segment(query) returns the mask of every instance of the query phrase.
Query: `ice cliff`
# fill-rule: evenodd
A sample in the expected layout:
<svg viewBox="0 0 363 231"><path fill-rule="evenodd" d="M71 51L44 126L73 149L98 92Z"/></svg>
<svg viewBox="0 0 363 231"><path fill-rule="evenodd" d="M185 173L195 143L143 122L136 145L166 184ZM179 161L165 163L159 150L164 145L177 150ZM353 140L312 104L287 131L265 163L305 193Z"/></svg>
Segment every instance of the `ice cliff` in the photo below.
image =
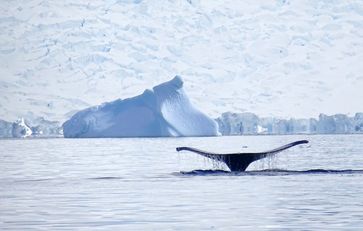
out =
<svg viewBox="0 0 363 231"><path fill-rule="evenodd" d="M352 118L347 115L341 114L330 115L320 114L318 118L295 119L297 118L284 119L271 117L259 117L253 113L236 113L226 112L216 119L219 126L219 132L223 135L239 135L270 134L282 135L287 134L363 134L363 113L357 113Z"/></svg>
<svg viewBox="0 0 363 231"><path fill-rule="evenodd" d="M179 136L213 136L218 135L218 126L216 122L194 107L193 107L183 89L183 82L180 76L176 76L171 80L156 86L151 90L146 90L140 95L123 100L119 99L114 101L80 111L63 124L64 137L70 138L91 137L144 137Z"/></svg>

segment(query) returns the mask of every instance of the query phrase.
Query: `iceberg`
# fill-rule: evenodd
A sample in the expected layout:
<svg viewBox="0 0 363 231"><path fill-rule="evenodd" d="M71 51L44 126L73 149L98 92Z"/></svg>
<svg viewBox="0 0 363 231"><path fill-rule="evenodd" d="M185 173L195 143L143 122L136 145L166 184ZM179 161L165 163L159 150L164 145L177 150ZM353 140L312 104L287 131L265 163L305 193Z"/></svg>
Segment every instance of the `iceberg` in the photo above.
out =
<svg viewBox="0 0 363 231"><path fill-rule="evenodd" d="M12 132L12 136L16 138L23 138L28 137L32 135L32 131L28 125L25 122L24 118L22 118L20 119L14 123L13 124Z"/></svg>
<svg viewBox="0 0 363 231"><path fill-rule="evenodd" d="M63 136L62 126L60 126L60 122L56 121L51 121L47 120L42 117L37 117L29 113L26 118L22 117L14 122L10 122L0 119L0 138L18 138L41 137L59 137Z"/></svg>
<svg viewBox="0 0 363 231"><path fill-rule="evenodd" d="M183 81L180 76L176 76L171 80L156 86L151 90L147 89L140 95L130 98L122 100L120 99L97 106L88 108L78 112L63 124L63 129L64 137L71 138L104 137L166 137L170 136L174 137L183 136L214 136L219 135L217 123L206 115L194 107L185 93L183 89Z"/></svg>
<svg viewBox="0 0 363 231"><path fill-rule="evenodd" d="M57 121L52 121L48 120L43 117L31 116L30 116L26 119L26 123L28 124L32 131L32 137L63 137L63 133L61 125L61 123Z"/></svg>

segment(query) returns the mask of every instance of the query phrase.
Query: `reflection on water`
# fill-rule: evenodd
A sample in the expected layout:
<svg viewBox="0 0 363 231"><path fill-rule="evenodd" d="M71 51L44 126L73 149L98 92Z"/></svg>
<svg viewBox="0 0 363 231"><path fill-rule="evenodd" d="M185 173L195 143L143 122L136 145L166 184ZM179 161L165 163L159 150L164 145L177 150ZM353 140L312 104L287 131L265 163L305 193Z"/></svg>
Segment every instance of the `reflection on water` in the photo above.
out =
<svg viewBox="0 0 363 231"><path fill-rule="evenodd" d="M363 136L262 136L146 139L45 139L23 140L0 140L0 230L14 229L19 230L39 229L52 230L64 229L135 230L278 230L284 229L301 230L340 230L344 229L359 230L363 225L363 160ZM299 139L309 139L309 145L295 147L278 154L275 158L255 162L244 172L230 172L222 163L214 163L193 153L176 153L175 146L189 146L217 152L254 151L263 151Z"/></svg>
<svg viewBox="0 0 363 231"><path fill-rule="evenodd" d="M187 172L183 171L182 171L178 173L173 173L176 175L180 174L183 175L192 175L199 176L212 175L219 176L217 175L238 176L248 176L252 175L267 176L277 176L286 175L309 174L363 174L363 170L354 170L350 169L342 170L320 169L314 169L298 171L291 170L277 169L266 169L264 170L256 171L234 172L223 170L195 170Z"/></svg>

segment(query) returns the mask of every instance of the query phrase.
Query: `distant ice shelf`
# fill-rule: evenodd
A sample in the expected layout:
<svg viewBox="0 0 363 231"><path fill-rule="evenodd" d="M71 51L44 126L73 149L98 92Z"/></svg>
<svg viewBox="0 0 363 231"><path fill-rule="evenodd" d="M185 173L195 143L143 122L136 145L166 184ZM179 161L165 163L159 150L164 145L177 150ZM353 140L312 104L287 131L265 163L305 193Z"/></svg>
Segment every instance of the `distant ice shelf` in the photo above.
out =
<svg viewBox="0 0 363 231"><path fill-rule="evenodd" d="M34 117L21 118L14 122L10 122L0 119L0 138L18 138L39 137L63 137L62 127L60 123L56 121L51 121L47 120L42 117L36 117L32 116Z"/></svg>
<svg viewBox="0 0 363 231"><path fill-rule="evenodd" d="M176 76L171 80L156 86L151 90L146 90L140 95L122 100L120 99L97 106L88 108L78 112L63 124L64 137L69 138L102 137L166 137L170 136L174 137L183 136L214 136L218 135L218 126L216 122L200 111L193 106L183 89L183 81L181 77Z"/></svg>
<svg viewBox="0 0 363 231"><path fill-rule="evenodd" d="M219 130L222 135L243 135L266 134L280 135L293 134L352 134L363 133L363 113L357 113L352 117L342 114L328 115L320 114L318 118L311 118L299 119L293 118L287 119L268 117L259 117L253 113L238 113L226 112L216 119L219 125Z"/></svg>

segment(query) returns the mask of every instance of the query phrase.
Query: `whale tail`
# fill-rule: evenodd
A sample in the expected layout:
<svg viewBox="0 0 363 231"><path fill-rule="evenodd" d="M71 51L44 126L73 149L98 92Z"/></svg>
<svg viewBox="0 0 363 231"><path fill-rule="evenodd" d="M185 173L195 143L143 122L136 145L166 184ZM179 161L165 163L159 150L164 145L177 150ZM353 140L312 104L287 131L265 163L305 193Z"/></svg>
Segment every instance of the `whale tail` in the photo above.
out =
<svg viewBox="0 0 363 231"><path fill-rule="evenodd" d="M240 153L230 153L226 154L209 152L194 148L188 147L177 147L175 151L190 151L211 159L219 161L225 163L231 171L245 171L250 164L255 161L275 154L282 151L297 145L308 143L308 140L300 140L282 146L271 150L262 152Z"/></svg>

